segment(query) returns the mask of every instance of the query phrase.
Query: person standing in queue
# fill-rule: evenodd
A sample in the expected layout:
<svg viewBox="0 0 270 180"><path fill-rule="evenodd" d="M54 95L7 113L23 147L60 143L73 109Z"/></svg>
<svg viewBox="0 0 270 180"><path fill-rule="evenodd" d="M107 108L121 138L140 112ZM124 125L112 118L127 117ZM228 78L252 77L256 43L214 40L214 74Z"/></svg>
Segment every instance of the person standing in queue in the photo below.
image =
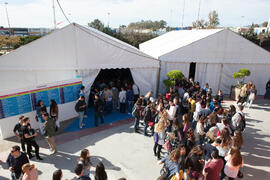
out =
<svg viewBox="0 0 270 180"><path fill-rule="evenodd" d="M85 98L84 96L80 96L80 97L75 106L75 111L79 114L80 122L79 120L79 125L80 129L84 126L86 125L84 124L83 123L84 115L86 107Z"/></svg>
<svg viewBox="0 0 270 180"><path fill-rule="evenodd" d="M24 116L20 116L19 119L19 121L15 126L13 130L15 136L19 139L21 143L21 147L23 152L26 152L24 139L23 136L22 129Z"/></svg>
<svg viewBox="0 0 270 180"><path fill-rule="evenodd" d="M36 159L40 160L44 160L39 156L39 147L35 140L35 138L37 135L37 134L34 129L32 129L30 124L30 120L28 117L24 118L23 123L23 135L25 139L25 141L27 145L27 153L29 157L30 160L33 156L31 153L31 147L32 145L35 149Z"/></svg>
<svg viewBox="0 0 270 180"><path fill-rule="evenodd" d="M95 97L94 103L94 107L95 123L96 128L98 125L98 117L100 117L101 124L104 124L103 111L103 102L100 98L98 94L96 94Z"/></svg>
<svg viewBox="0 0 270 180"><path fill-rule="evenodd" d="M45 121L44 125L45 135L46 140L48 143L50 147L50 149L53 153L53 154L57 153L57 151L54 139L55 131L55 120L53 118L49 117L49 114L47 113L43 114L42 116Z"/></svg>
<svg viewBox="0 0 270 180"><path fill-rule="evenodd" d="M6 161L8 168L11 173L11 179L14 180L22 178L23 174L22 170L22 166L27 163L29 163L29 161L27 157L24 153L20 151L20 147L16 145L12 147L9 155Z"/></svg>

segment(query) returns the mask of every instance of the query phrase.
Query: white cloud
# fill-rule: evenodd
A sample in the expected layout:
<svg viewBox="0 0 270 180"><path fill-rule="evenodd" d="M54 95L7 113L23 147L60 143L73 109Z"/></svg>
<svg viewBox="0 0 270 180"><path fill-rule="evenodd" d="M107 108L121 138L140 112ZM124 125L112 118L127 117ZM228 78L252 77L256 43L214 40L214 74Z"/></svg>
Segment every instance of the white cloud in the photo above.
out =
<svg viewBox="0 0 270 180"><path fill-rule="evenodd" d="M108 12L110 12L110 26L117 27L121 24L126 24L143 19L159 20L163 19L167 21L169 25L178 26L182 25L182 20L183 0L59 0L66 14L72 14L69 17L72 21L84 25L97 18L101 20L107 25L108 19ZM234 25L232 26L256 23L261 23L268 20L269 18L270 1L266 0L202 0L200 18L207 19L208 12L216 9L220 17L220 21L222 25ZM10 18L11 26L22 27L53 27L52 4L52 0L39 0L31 1L17 3L10 1L8 6L8 10ZM184 25L191 25L193 20L197 20L199 0L186 0ZM7 26L7 23L4 6L0 4L0 25ZM57 22L63 21L64 18L56 4L56 12ZM65 25L68 23L66 22L61 25ZM240 17L244 15L244 19Z"/></svg>

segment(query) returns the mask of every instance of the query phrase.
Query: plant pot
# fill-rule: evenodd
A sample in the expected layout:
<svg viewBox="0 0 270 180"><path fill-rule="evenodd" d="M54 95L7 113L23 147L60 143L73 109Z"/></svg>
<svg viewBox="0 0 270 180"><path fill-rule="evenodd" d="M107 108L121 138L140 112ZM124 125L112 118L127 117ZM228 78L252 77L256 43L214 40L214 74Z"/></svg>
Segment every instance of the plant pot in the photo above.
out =
<svg viewBox="0 0 270 180"><path fill-rule="evenodd" d="M235 86L231 86L231 90L230 97L232 100L236 100L237 101L240 94L241 89Z"/></svg>

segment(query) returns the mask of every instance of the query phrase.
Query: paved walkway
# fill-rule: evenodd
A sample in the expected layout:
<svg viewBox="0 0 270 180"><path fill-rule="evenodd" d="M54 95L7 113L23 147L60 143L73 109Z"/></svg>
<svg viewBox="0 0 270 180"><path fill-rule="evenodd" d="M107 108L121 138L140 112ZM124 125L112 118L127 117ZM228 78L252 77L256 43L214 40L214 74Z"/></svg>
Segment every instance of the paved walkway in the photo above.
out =
<svg viewBox="0 0 270 180"><path fill-rule="evenodd" d="M40 174L39 179L43 180L51 179L52 172L60 167L63 171L64 177L70 179L74 177L73 170L80 152L82 149L86 148L90 150L91 158L95 166L99 159L103 161L110 180L116 180L121 177L125 177L129 180L155 180L159 175L159 171L161 167L157 165L157 161L152 152L153 143L153 139L133 132L132 119L101 126L97 128L88 129L72 133L61 134L56 137L56 141L58 145L59 153L55 155L49 156L48 146L43 139L38 142L41 147L41 156L44 157L44 161L40 162L33 159L32 163L36 164ZM270 101L258 100L252 109L244 109L247 117L247 127L244 136L244 145L242 149L245 166L243 170L245 175L244 179L251 179L266 180L270 179L270 121L268 120L270 116ZM9 179L9 173L4 164L0 165L0 180ZM0 160L5 161L8 151L5 150L0 153ZM226 105L233 103L228 101ZM92 173L95 171L92 168Z"/></svg>

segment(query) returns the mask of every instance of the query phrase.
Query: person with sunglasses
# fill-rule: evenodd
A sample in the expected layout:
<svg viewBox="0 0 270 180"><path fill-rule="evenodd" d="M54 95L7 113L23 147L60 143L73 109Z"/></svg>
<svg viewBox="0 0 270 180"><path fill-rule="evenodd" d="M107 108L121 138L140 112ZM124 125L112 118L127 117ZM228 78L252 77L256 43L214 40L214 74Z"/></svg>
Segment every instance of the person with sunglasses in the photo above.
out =
<svg viewBox="0 0 270 180"><path fill-rule="evenodd" d="M12 147L9 155L6 161L8 168L11 173L11 178L12 180L16 180L21 178L23 174L22 170L22 166L27 163L29 163L29 161L27 157L24 153L20 151L20 147L17 145L16 145Z"/></svg>

